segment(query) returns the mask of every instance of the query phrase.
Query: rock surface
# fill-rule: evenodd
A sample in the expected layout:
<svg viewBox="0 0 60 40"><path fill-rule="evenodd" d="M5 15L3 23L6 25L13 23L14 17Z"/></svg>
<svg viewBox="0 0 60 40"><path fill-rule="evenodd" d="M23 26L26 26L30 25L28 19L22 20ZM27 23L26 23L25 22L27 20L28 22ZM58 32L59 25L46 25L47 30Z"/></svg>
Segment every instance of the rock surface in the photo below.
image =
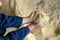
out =
<svg viewBox="0 0 60 40"><path fill-rule="evenodd" d="M40 13L42 11L45 12L48 16L50 18L49 22L46 27L46 26L41 29L41 28L36 29L31 32L32 34L31 35L33 35L32 37L35 37L31 39L30 34L26 38L25 40L29 40L30 39L30 40L60 40L60 25L59 24L60 24L60 0L0 0L3 1L4 5L0 8L0 12L2 12L5 13L6 15L17 15L18 16L26 17L26 16L30 15L31 12L32 12L33 10L38 10ZM41 23L39 22L41 18L37 17L37 20L36 21L37 23ZM39 14L39 13L38 13ZM39 16L40 16L40 15ZM39 21L38 20L39 20ZM8 29L7 30L8 30ZM13 30L13 29L12 30Z"/></svg>

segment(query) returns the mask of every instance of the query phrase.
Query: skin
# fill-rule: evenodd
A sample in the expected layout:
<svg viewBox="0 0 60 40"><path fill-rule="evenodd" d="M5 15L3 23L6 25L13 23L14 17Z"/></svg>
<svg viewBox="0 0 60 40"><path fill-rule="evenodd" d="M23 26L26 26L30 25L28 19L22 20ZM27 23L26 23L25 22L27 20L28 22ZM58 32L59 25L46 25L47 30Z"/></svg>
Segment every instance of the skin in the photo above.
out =
<svg viewBox="0 0 60 40"><path fill-rule="evenodd" d="M33 22L36 18L37 14L36 16L36 11L34 11L27 17L23 17L23 21L22 24L27 24Z"/></svg>
<svg viewBox="0 0 60 40"><path fill-rule="evenodd" d="M31 30L30 31L36 28L40 28L38 27L41 26L41 28L43 24L43 27L48 23L48 20L46 20L42 23L39 25L35 23L32 23L33 22L36 18L37 14L36 16L36 11L34 11L31 13L32 14L27 17L23 17L23 19L22 24L26 24L31 23L29 26L27 27ZM0 2L0 6L4 5L3 4L1 0ZM44 15L43 14L43 16L44 16ZM41 25L41 24L42 24L42 25Z"/></svg>
<svg viewBox="0 0 60 40"><path fill-rule="evenodd" d="M29 20L29 22L33 22L28 27L30 29L30 31L40 27L41 28L43 27L46 26L49 20L49 17L45 13L42 13L43 18L47 18L45 20L43 20L43 22L39 23L39 24L35 23L33 21L36 19L36 15L35 15L36 14L36 11L34 11L32 12L32 15L29 15L32 16L31 19L28 17L27 18L29 18L28 20ZM33 16L32 15L33 15ZM34 18L34 19L33 19ZM47 20L46 20L47 19Z"/></svg>
<svg viewBox="0 0 60 40"><path fill-rule="evenodd" d="M1 2L3 1L0 1L0 5L1 7L3 3Z"/></svg>

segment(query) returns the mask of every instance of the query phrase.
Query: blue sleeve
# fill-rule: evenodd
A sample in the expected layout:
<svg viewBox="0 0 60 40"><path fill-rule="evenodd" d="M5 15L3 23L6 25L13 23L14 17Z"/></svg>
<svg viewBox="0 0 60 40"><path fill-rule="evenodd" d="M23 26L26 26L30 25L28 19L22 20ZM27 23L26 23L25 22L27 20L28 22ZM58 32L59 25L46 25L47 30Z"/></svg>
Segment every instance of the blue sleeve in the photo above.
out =
<svg viewBox="0 0 60 40"><path fill-rule="evenodd" d="M4 28L13 27L19 27L22 23L23 18L22 17L14 16L5 16L4 14L0 14L0 28Z"/></svg>
<svg viewBox="0 0 60 40"><path fill-rule="evenodd" d="M27 27L22 28L20 29L9 33L5 36L4 37L0 37L0 40L23 40L27 35L28 33L29 35L30 29Z"/></svg>

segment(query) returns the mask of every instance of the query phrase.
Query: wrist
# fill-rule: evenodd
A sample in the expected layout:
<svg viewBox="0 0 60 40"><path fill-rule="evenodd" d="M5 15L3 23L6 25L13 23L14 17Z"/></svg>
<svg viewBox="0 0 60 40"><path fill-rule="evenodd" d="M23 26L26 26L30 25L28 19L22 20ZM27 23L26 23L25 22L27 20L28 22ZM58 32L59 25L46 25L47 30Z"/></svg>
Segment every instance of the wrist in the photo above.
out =
<svg viewBox="0 0 60 40"><path fill-rule="evenodd" d="M29 19L27 17L23 17L23 19L22 24L26 24L29 23Z"/></svg>
<svg viewBox="0 0 60 40"><path fill-rule="evenodd" d="M34 29L30 24L28 27L30 30L31 31Z"/></svg>

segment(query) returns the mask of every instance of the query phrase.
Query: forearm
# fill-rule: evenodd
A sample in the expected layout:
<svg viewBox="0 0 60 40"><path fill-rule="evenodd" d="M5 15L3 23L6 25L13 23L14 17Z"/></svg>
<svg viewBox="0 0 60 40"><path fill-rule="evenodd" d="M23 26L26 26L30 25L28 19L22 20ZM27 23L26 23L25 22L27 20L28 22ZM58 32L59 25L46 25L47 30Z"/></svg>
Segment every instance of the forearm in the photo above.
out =
<svg viewBox="0 0 60 40"><path fill-rule="evenodd" d="M25 27L20 29L9 33L5 36L4 37L0 37L1 40L22 40L29 34L30 30L28 27Z"/></svg>
<svg viewBox="0 0 60 40"><path fill-rule="evenodd" d="M14 16L5 16L4 14L0 14L0 28L4 28L11 27L19 27L22 23L23 18L22 17Z"/></svg>

